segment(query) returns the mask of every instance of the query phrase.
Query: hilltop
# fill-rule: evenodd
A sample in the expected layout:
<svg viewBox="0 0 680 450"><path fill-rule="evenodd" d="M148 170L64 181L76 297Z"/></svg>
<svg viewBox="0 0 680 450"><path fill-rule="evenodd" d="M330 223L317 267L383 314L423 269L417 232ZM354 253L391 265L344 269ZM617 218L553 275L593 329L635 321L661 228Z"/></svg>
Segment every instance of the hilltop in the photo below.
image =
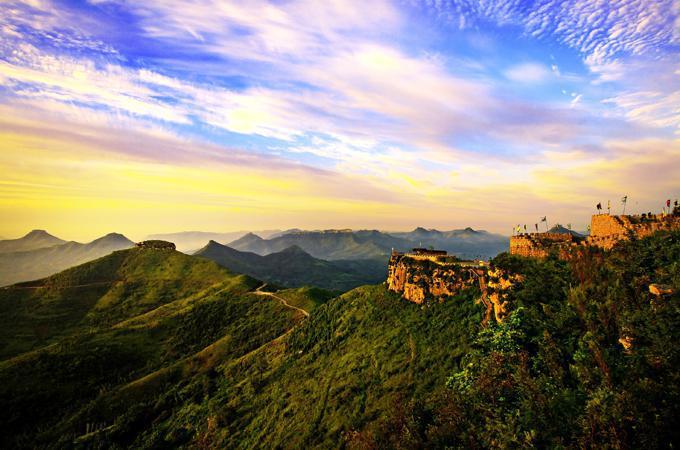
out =
<svg viewBox="0 0 680 450"><path fill-rule="evenodd" d="M209 259L235 272L247 274L259 279L283 286L292 287L311 285L333 290L345 291L361 285L378 283L384 279L385 267L381 260L369 265L372 260L357 261L327 261L315 258L296 245L287 248L281 251L262 256L249 252L242 252L210 240L208 245L194 255Z"/></svg>
<svg viewBox="0 0 680 450"><path fill-rule="evenodd" d="M51 275L65 269L106 255L114 251L132 247L134 243L121 234L111 233L86 244L71 241L57 245L25 251L19 251L4 253L0 253L0 286L25 281L33 280Z"/></svg>
<svg viewBox="0 0 680 450"><path fill-rule="evenodd" d="M91 411L90 403L102 395L124 398L138 380L162 380L166 377L192 377L210 371L213 365L237 359L285 335L305 317L296 305L312 308L328 299L328 295L319 290L287 290L280 293L286 298L256 290L263 283L244 275L234 274L210 261L169 250L135 248L119 251L44 279L0 289L0 400L5 407L0 412L0 446L13 447L30 437L31 446L71 447L75 439L99 428L102 418Z"/></svg>
<svg viewBox="0 0 680 450"><path fill-rule="evenodd" d="M37 229L30 232L24 236L18 239L0 240L0 253L4 253L28 251L66 243L67 242L50 234L43 230L37 230Z"/></svg>

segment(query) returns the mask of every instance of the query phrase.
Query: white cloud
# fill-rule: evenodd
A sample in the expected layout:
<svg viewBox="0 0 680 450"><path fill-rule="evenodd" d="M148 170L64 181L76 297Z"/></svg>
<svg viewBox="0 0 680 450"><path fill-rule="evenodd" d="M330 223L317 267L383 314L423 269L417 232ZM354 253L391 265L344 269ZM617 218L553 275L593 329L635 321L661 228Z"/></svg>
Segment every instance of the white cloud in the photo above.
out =
<svg viewBox="0 0 680 450"><path fill-rule="evenodd" d="M505 71L505 76L510 80L521 83L538 83L546 80L546 79L550 74L550 72L544 65L536 63L526 63L514 66Z"/></svg>

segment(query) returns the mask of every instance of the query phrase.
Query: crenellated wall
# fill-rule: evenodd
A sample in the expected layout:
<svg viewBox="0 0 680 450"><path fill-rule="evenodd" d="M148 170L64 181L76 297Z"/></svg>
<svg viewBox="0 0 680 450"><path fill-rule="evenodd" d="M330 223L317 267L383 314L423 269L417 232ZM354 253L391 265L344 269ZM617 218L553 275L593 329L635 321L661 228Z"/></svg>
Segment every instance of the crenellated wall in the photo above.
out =
<svg viewBox="0 0 680 450"><path fill-rule="evenodd" d="M510 238L510 253L528 257L535 257L540 258L548 256L552 252L556 252L560 258L569 258L574 251L584 246L612 249L618 242L629 239L631 234L640 239L660 231L668 231L680 229L680 215L618 216L603 214L591 216L591 235L583 238L575 237L570 234L542 233L521 234Z"/></svg>

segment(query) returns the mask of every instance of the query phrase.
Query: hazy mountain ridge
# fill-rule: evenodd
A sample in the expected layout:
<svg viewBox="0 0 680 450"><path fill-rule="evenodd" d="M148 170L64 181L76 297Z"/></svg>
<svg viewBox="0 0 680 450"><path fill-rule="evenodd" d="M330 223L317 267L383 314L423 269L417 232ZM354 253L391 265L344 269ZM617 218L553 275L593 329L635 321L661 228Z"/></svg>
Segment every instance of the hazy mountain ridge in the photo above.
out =
<svg viewBox="0 0 680 450"><path fill-rule="evenodd" d="M210 259L235 272L247 274L256 278L283 286L294 287L306 285L321 287L327 289L344 291L365 284L371 284L381 282L385 275L385 268L383 259L373 260L363 260L356 262L344 260L328 261L316 258L312 256L297 245L293 245L282 250L262 256L252 252L243 252L212 241L194 255ZM250 242L258 242L254 237L249 237Z"/></svg>
<svg viewBox="0 0 680 450"><path fill-rule="evenodd" d="M470 228L461 230L441 231L418 228L410 232L394 232L388 233L376 230L356 230L295 231L270 239L265 239L252 232L228 244L232 248L242 251L247 251L263 255L280 251L295 244L316 258L328 260L351 259L368 259L387 258L392 249L403 251L420 246L442 249L464 258L488 258L508 249L509 241L507 237L483 231L476 231Z"/></svg>
<svg viewBox="0 0 680 450"><path fill-rule="evenodd" d="M20 238L14 239L0 240L0 253L6 253L27 251L63 244L67 242L48 233L44 230L37 229L32 231Z"/></svg>
<svg viewBox="0 0 680 450"><path fill-rule="evenodd" d="M221 243L226 243L239 238L249 233L249 231L222 232L188 231L170 233L160 233L148 235L146 239L155 240L163 240L173 242L179 251L186 252L194 252L203 247L211 240ZM270 237L285 233L280 230L262 230L254 232L264 237Z"/></svg>
<svg viewBox="0 0 680 450"><path fill-rule="evenodd" d="M51 275L68 268L107 255L113 251L131 248L135 244L120 233L111 233L85 244L72 241L57 245L33 250L0 254L0 286L42 278Z"/></svg>

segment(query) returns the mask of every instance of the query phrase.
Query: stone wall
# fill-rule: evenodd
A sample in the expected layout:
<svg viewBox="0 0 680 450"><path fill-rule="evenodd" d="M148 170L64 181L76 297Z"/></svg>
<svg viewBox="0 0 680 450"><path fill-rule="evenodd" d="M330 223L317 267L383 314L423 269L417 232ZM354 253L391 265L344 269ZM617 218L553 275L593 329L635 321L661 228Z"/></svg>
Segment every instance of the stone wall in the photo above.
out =
<svg viewBox="0 0 680 450"><path fill-rule="evenodd" d="M552 251L556 250L560 252L579 242L572 234L552 233L526 233L515 236L512 236L510 240L510 253L530 257L542 258L547 256Z"/></svg>
<svg viewBox="0 0 680 450"><path fill-rule="evenodd" d="M586 238L578 238L569 234L539 233L523 234L511 237L510 244L510 253L528 257L545 257L552 252L556 252L560 258L567 258L582 246L596 247L609 250L619 242L629 239L630 233L640 239L660 231L680 230L680 215L618 216L604 214L591 216L591 235Z"/></svg>

